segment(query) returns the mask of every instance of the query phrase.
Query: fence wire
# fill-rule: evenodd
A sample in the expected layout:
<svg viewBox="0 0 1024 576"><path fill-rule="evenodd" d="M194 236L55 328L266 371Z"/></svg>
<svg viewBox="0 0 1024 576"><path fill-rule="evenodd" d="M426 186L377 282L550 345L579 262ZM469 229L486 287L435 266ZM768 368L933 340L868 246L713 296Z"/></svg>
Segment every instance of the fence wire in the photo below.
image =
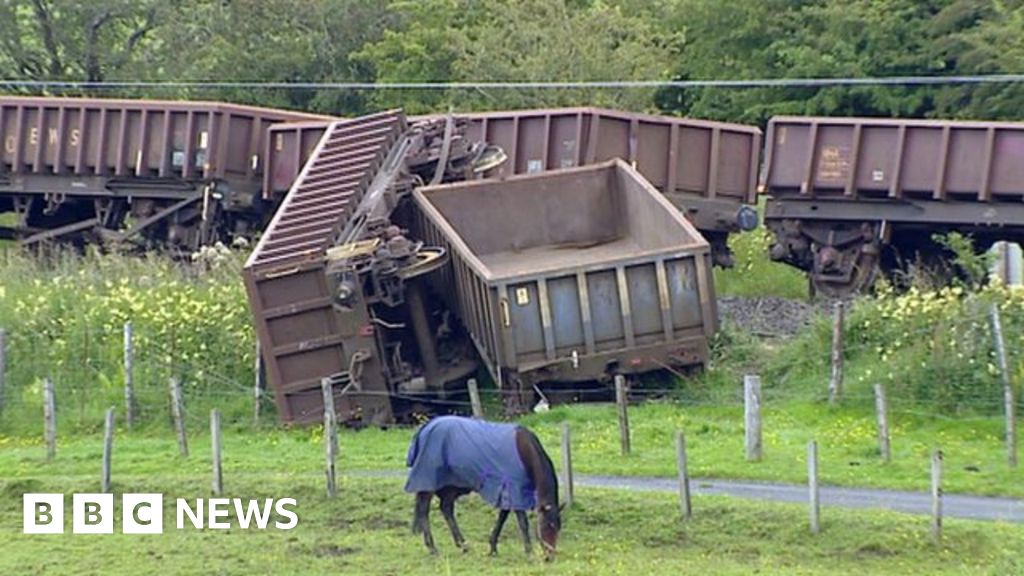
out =
<svg viewBox="0 0 1024 576"><path fill-rule="evenodd" d="M109 406L117 407L120 421L125 410L123 327L90 326L76 334L62 334L60 338L49 332L7 331L7 367L0 432L35 431L41 427L43 378L51 378L55 386L61 429L93 430L101 426L103 413ZM162 339L136 328L134 334L134 377L136 420L142 425L166 425L170 420L169 380L174 377L181 380L188 426L205 425L211 408L221 409L225 424L252 423L257 401L263 423L276 422L273 390L255 388L255 342L250 338L239 343L231 358L216 361L184 358L173 337ZM963 344L957 339L953 344L971 347L985 364L974 368L985 385L956 391L955 397L927 397L899 385L887 386L890 410L895 414L938 419L999 419L1004 407L1000 377L987 364L997 365L987 310L979 307L958 318L955 325L963 330L955 338L975 337ZM684 407L714 407L734 409L743 406L741 374L735 374L736 386L702 389L700 379L666 386L664 379L631 378L629 400L674 402ZM827 399L829 358L826 354L803 360L822 385L816 390L788 389L784 381L763 374L762 400L768 410L791 403L820 403ZM470 413L472 407L465 389L408 394L364 391L362 395L385 395L412 402L426 402L442 410ZM585 385L544 387L542 394L557 403L568 401L598 402L614 400L614 387L608 382ZM951 328L928 325L901 332L900 346L916 347L932 355L938 331ZM886 345L855 334L848 323L843 356L878 355L884 354ZM851 382L865 375L849 372L846 385L854 389L841 397L844 406L865 407L874 405L874 396ZM1004 329L1011 366L1019 366L1024 356L1024 344L1017 331ZM485 403L499 405L516 392L484 386L479 391ZM957 364L949 358L937 358L937 366ZM1016 409L1024 412L1024 399L1017 395ZM877 374L871 384L885 379ZM726 348L725 354L738 353Z"/></svg>

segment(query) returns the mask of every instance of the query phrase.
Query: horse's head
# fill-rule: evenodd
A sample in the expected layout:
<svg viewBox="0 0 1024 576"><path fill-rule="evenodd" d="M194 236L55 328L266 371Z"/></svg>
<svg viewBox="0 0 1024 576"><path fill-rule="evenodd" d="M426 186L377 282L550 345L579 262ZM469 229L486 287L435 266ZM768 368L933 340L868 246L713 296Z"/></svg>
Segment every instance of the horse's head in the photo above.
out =
<svg viewBox="0 0 1024 576"><path fill-rule="evenodd" d="M561 513L563 506L559 506L555 504L545 503L540 506L538 512L538 525L539 539L544 550L545 556L545 560L549 561L553 560L555 555L558 537L561 527Z"/></svg>

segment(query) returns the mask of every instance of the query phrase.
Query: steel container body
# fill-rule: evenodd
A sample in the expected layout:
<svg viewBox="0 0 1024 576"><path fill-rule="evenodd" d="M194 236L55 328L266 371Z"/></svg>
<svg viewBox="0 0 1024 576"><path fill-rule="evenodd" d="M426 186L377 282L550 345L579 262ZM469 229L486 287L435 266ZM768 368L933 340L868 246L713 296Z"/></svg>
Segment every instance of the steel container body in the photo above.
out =
<svg viewBox="0 0 1024 576"><path fill-rule="evenodd" d="M677 365L699 365L707 359L707 341L715 331L717 319L707 242L688 221L631 166L619 159L593 166L417 189L414 193L423 241L448 249L451 264L433 275L434 287L464 324L496 380L506 386L511 375L525 382L593 380L617 373L636 373Z"/></svg>
<svg viewBox="0 0 1024 576"><path fill-rule="evenodd" d="M357 404L368 421L388 421L392 420L386 384L380 377L379 354L363 352L376 349L372 322L364 305L342 315L334 306L339 282L325 271L329 263L328 252L336 235L350 220L388 155L405 129L405 117L399 113L389 112L331 123L245 265L244 276L249 300L281 421L305 423L317 421L323 414L321 379L333 377L337 409L346 419ZM356 388L367 395L351 392L350 380L338 379L357 368L364 373Z"/></svg>
<svg viewBox="0 0 1024 576"><path fill-rule="evenodd" d="M789 196L985 202L1020 202L1024 195L1024 123L974 122L898 119L775 117L769 123L763 184L765 191L775 196Z"/></svg>
<svg viewBox="0 0 1024 576"><path fill-rule="evenodd" d="M458 115L472 122L469 134L502 147L510 157L508 161L487 175L503 176L587 165L620 158L630 163L657 189L671 196L677 194L754 204L761 139L760 129L751 126L665 116L650 115L595 108L568 108L564 109L510 111L466 114Z"/></svg>
<svg viewBox="0 0 1024 576"><path fill-rule="evenodd" d="M15 217L0 229L0 236L27 244L53 240L91 242L99 235L117 243L140 235L145 241L184 250L247 234L262 226L274 207L262 201L262 176L268 126L275 123L326 118L318 115L210 102L197 102L25 97L0 97L0 213L13 212Z"/></svg>
<svg viewBox="0 0 1024 576"><path fill-rule="evenodd" d="M267 161L267 168L263 175L263 194L265 199L273 199L284 195L290 188L322 137L331 122L310 121L308 122L294 122L270 127L266 143L265 157Z"/></svg>
<svg viewBox="0 0 1024 576"><path fill-rule="evenodd" d="M263 169L266 130L271 124L326 118L318 115L212 102L201 102L22 97L0 97L0 137L3 143L2 170L11 174L90 176L109 176L125 178L178 178L186 180L241 179L258 181Z"/></svg>

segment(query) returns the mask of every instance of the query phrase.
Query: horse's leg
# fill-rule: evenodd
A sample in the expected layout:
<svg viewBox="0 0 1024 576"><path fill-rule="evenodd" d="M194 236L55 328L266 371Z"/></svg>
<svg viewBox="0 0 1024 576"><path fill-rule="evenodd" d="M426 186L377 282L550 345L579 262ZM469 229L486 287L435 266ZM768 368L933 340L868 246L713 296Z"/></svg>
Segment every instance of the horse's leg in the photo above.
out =
<svg viewBox="0 0 1024 576"><path fill-rule="evenodd" d="M525 552L528 556L532 554L532 547L529 532L529 526L526 512L521 510L516 510L516 515L521 534L524 542L524 548Z"/></svg>
<svg viewBox="0 0 1024 576"><path fill-rule="evenodd" d="M504 525L509 515L509 510L503 509L499 511L496 523L489 538L490 548L490 556L497 556L497 543Z"/></svg>
<svg viewBox="0 0 1024 576"><path fill-rule="evenodd" d="M454 505L459 494L452 490L443 490L438 493L440 504L440 509L451 532L455 544L464 552L468 552L468 548L465 543L465 540L457 524L454 512Z"/></svg>
<svg viewBox="0 0 1024 576"><path fill-rule="evenodd" d="M424 543L431 553L435 555L438 553L432 536L429 521L429 515L430 503L434 494L428 492L418 492L416 496L413 526L413 533L423 533Z"/></svg>

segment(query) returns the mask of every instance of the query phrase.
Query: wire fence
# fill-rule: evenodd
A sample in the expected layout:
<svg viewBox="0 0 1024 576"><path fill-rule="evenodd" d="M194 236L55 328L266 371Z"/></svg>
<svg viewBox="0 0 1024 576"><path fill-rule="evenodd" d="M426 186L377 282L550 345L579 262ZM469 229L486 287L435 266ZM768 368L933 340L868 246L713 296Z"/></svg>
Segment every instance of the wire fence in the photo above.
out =
<svg viewBox="0 0 1024 576"><path fill-rule="evenodd" d="M890 408L894 413L923 418L997 420L1005 409L1001 377L998 373L987 308L978 305L950 322L944 320L898 330L898 341L889 340L892 330L872 334L856 314L848 316L843 356L881 359L877 365L861 362L846 374L849 385L841 400L844 406L870 408L876 400L869 387L880 382L888 387ZM0 433L37 433L43 408L42 382L48 377L54 383L59 413L58 424L63 432L94 431L101 427L104 410L114 405L122 415L126 410L124 328L94 325L60 339L32 331L6 330L6 360ZM272 389L256 386L256 345L251 337L239 341L226 353L187 358L173 334L162 339L137 328L133 335L132 377L136 410L134 420L141 426L166 426L171 420L169 382L172 377L181 380L187 423L203 427L210 409L219 408L227 425L252 425L257 412L263 426L276 422ZM663 374L632 379L629 389L630 401L665 401L691 407L737 409L743 406L742 374L735 366L741 353L727 344L719 352L708 375L683 381ZM799 366L755 359L763 370L762 400L768 409L783 409L795 403L816 403L828 400L829 355L820 339L831 337L825 321L810 330L805 343L807 354L789 354ZM569 402L613 402L615 387L609 382L544 386L537 395L550 405ZM471 413L472 405L466 388L409 394L380 392L396 399L426 403L441 411ZM894 374L886 374L885 355L907 350L918 351L929 379L947 372L951 382L929 381L907 374L905 365ZM1024 353L1019 314L1006 314L1007 353L1015 382L1019 380ZM479 391L486 404L500 407L511 392L485 384ZM790 385L789 379L821 381L817 389ZM733 378L735 385L708 385L708 378ZM1016 410L1024 410L1024 399L1016 395ZM724 377L716 364L727 365ZM912 376L915 382L899 381Z"/></svg>
<svg viewBox="0 0 1024 576"><path fill-rule="evenodd" d="M123 416L127 412L124 328L91 327L73 335L63 334L61 339L38 333L6 331L6 361L0 431L14 433L39 430L43 401L42 387L45 379L53 381L58 407L58 426L65 432L90 431L101 427L103 411L112 406ZM224 412L227 423L252 422L254 402L260 402L265 421L273 421L273 396L265 388L257 392L255 388L255 343L251 340L241 341L232 355L221 355L222 362L186 360L172 339L163 340L137 329L133 333L132 376L134 419L140 427L165 425L171 420L169 384L172 377L181 380L187 421L196 424L204 422L210 409L217 408Z"/></svg>

